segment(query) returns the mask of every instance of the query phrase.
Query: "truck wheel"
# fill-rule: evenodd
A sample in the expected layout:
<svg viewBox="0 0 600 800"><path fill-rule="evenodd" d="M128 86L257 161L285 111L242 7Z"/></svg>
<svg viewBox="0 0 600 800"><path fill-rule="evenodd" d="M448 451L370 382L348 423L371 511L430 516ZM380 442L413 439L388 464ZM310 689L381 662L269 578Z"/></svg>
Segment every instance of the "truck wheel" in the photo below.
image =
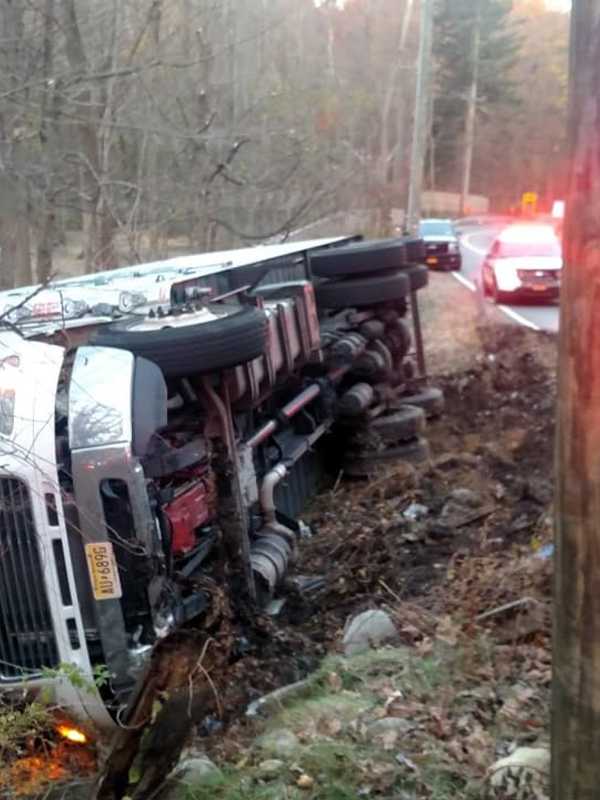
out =
<svg viewBox="0 0 600 800"><path fill-rule="evenodd" d="M376 473L382 467L393 465L395 462L402 461L412 464L422 464L430 458L430 448L427 439L423 437L418 437L412 441L403 443L394 447L389 448L379 453L359 456L348 454L343 462L343 471L348 477L367 478Z"/></svg>
<svg viewBox="0 0 600 800"><path fill-rule="evenodd" d="M417 406L404 405L399 409L389 414L377 418L370 423L368 428L375 433L385 442L392 443L413 439L424 431L426 423L425 411Z"/></svg>
<svg viewBox="0 0 600 800"><path fill-rule="evenodd" d="M268 331L266 313L256 308L222 304L211 304L197 312L166 316L161 318L136 317L124 319L106 326L98 331L91 340L93 345L125 349L155 362L167 377L177 377L218 371L250 361L263 354L266 348Z"/></svg>
<svg viewBox="0 0 600 800"><path fill-rule="evenodd" d="M440 389L433 387L428 387L415 394L410 395L400 396L397 400L403 405L417 406L422 409L428 419L439 416L443 412L444 406L444 397L443 393Z"/></svg>
<svg viewBox="0 0 600 800"><path fill-rule="evenodd" d="M407 263L407 256L401 239L383 239L350 244L342 247L336 247L313 254L310 259L312 272L316 275L322 277L334 277L369 273L375 271L397 269Z"/></svg>
<svg viewBox="0 0 600 800"><path fill-rule="evenodd" d="M416 238L406 237L403 242L407 256L407 260L411 263L420 263L425 261L426 255L425 243L422 239Z"/></svg>
<svg viewBox="0 0 600 800"><path fill-rule="evenodd" d="M406 273L409 277L411 285L411 290L415 291L427 287L429 280L429 272L426 266L420 265L416 265L407 270Z"/></svg>
<svg viewBox="0 0 600 800"><path fill-rule="evenodd" d="M361 307L404 298L410 292L410 280L405 272L396 270L381 274L350 278L343 280L327 281L315 287L315 292L318 306L335 309L347 307Z"/></svg>
<svg viewBox="0 0 600 800"><path fill-rule="evenodd" d="M407 324L404 320L399 320L395 327L394 334L397 333L400 344L400 349L397 355L398 359L402 361L409 352L412 344L412 339L411 332Z"/></svg>

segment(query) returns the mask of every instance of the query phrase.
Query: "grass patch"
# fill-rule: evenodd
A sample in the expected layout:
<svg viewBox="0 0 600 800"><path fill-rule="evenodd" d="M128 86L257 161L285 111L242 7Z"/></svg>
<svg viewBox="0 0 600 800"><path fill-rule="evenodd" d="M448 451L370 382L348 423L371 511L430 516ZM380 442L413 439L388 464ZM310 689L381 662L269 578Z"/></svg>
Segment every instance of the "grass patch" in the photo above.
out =
<svg viewBox="0 0 600 800"><path fill-rule="evenodd" d="M240 772L230 770L223 773L221 777L210 778L198 786L182 789L181 800L281 800L284 784L281 780L270 784L252 784L251 779L240 777Z"/></svg>
<svg viewBox="0 0 600 800"><path fill-rule="evenodd" d="M299 701L283 709L279 715L269 724L268 728L279 727L301 730L312 721L322 718L337 718L344 722L349 722L367 709L373 704L373 700L368 696L356 693L343 692L334 694L328 694L324 693L309 700Z"/></svg>
<svg viewBox="0 0 600 800"><path fill-rule="evenodd" d="M368 683L369 678L376 676L391 675L397 675L403 672L411 662L410 652L405 648L390 648L375 650L368 650L351 657L337 656L330 656L325 659L321 667L315 674L315 681L320 686L328 689L328 676L332 673L338 674L342 680L342 687L349 690L359 689Z"/></svg>
<svg viewBox="0 0 600 800"><path fill-rule="evenodd" d="M261 779L258 766L244 768L243 772L230 769L198 786L182 790L181 800L279 800L301 798L305 800L356 800L359 789L372 783L367 766L360 768L359 764L375 764L381 760L382 754L368 745L339 740L335 741L318 741L306 746L282 768L281 775L270 780ZM400 776L387 753L382 756L389 764L387 786L400 786ZM310 788L301 789L295 784L300 774L310 775L315 784ZM377 768L373 779L377 780Z"/></svg>
<svg viewBox="0 0 600 800"><path fill-rule="evenodd" d="M368 651L349 658L337 655L326 658L300 695L292 695L283 701L281 709L260 726L264 736L291 731L298 738L298 746L286 755L278 755L256 742L244 765L225 767L222 775L182 793L181 800L354 800L362 795L376 798L408 796L425 800L475 800L474 773L456 761L446 747L455 716L452 707L466 705L465 712L476 702L468 691L459 699L452 695L471 684L459 675L466 662L471 666L491 654L487 642L477 642L470 648L439 646L428 656L419 656L403 647ZM369 726L380 718L383 707L390 700L411 710L399 712L399 717L408 714L414 721L414 733L402 734L389 747L380 731L371 735ZM260 763L270 758L282 761L280 770L267 777ZM297 786L301 774L308 776L308 785ZM438 723L451 729L435 728Z"/></svg>
<svg viewBox="0 0 600 800"><path fill-rule="evenodd" d="M37 701L20 705L14 705L10 703L0 703L0 763L4 764L11 758L18 754L25 745L27 740L38 738L44 739L53 726L53 718L50 709Z"/></svg>
<svg viewBox="0 0 600 800"><path fill-rule="evenodd" d="M423 782L428 786L430 800L466 800L470 796L465 793L465 782L449 771L439 769L431 769L423 775Z"/></svg>

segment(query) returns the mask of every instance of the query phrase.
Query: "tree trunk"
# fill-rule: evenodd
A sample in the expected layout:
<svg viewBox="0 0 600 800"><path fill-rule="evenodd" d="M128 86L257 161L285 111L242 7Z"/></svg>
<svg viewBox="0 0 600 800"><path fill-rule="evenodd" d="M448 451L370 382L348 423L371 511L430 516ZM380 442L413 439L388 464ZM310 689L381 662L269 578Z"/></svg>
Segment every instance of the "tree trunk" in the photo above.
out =
<svg viewBox="0 0 600 800"><path fill-rule="evenodd" d="M27 199L26 190L21 181L5 179L0 182L0 192L2 199L0 206L0 233L1 285L6 288L30 285L33 280L31 258L30 218Z"/></svg>
<svg viewBox="0 0 600 800"><path fill-rule="evenodd" d="M596 800L600 785L600 374L599 346L600 324L600 158L600 85L596 77L600 56L600 5L594 0L575 0L572 21L570 100L570 177L565 232L565 265L562 290L557 451L557 486L554 652L552 727L552 800Z"/></svg>
<svg viewBox="0 0 600 800"><path fill-rule="evenodd" d="M37 280L45 284L53 272L53 252L56 235L56 222L53 166L54 160L51 156L56 148L57 131L56 126L59 113L60 93L55 90L56 81L51 81L53 66L55 28L54 7L54 0L45 0L44 13L44 33L42 53L43 59L43 82L41 98L39 140L46 167L46 187L37 212L39 219L36 241L36 260Z"/></svg>
<svg viewBox="0 0 600 800"><path fill-rule="evenodd" d="M101 191L97 209L97 222L94 261L94 271L100 271L116 267L118 263L118 259L115 246L115 241L116 223L110 208L108 206L104 193Z"/></svg>
<svg viewBox="0 0 600 800"><path fill-rule="evenodd" d="M15 286L26 286L32 283L33 278L32 273L30 216L27 199L23 197L20 205L20 209L16 219L15 230Z"/></svg>
<svg viewBox="0 0 600 800"><path fill-rule="evenodd" d="M403 148L404 131L392 123L392 113L394 106L394 99L398 97L398 106L406 103L406 95L403 89L402 72L406 58L406 47L413 9L413 0L405 0L404 9L397 52L384 93L380 114L380 122L378 150L375 172L377 184L375 191L377 203L377 213L375 223L375 233L380 236L390 235L392 231L392 211L394 194L392 185L394 156L397 149ZM392 132L395 127L396 136L392 139Z"/></svg>
<svg viewBox="0 0 600 800"><path fill-rule="evenodd" d="M78 127L82 166L80 173L82 186L80 194L84 197L83 230L85 238L85 264L86 272L96 271L100 259L104 259L103 251L107 249L105 224L99 216L103 213L109 213L105 206L102 187L99 183L102 177L101 149L105 143L100 141L98 130L102 122L102 114L98 112L98 107L106 115L107 109L100 104L99 91L95 92L85 87L79 91L76 98L82 109L80 113L81 121ZM71 68L77 75L85 75L89 70L88 60L84 43L78 20L75 0L64 0L62 7L66 54ZM106 253L106 259L100 263L108 264L112 257L112 253Z"/></svg>
<svg viewBox="0 0 600 800"><path fill-rule="evenodd" d="M416 229L421 213L421 198L425 164L427 137L427 124L431 86L431 63L433 28L433 17L434 5L433 0L423 0L421 5L420 38L416 90L415 111L413 123L413 138L411 152L410 181L405 226L410 230Z"/></svg>
<svg viewBox="0 0 600 800"><path fill-rule="evenodd" d="M472 66L472 75L467 106L465 125L465 140L463 166L462 186L460 206L460 213L463 217L468 211L468 205L471 186L471 180L474 148L475 142L475 130L479 82L480 60L481 28L481 0L476 0L477 4L473 33Z"/></svg>
<svg viewBox="0 0 600 800"><path fill-rule="evenodd" d="M53 271L53 255L54 235L56 224L56 217L53 208L46 203L44 207L41 211L41 223L38 229L36 255L37 280L42 283L46 283Z"/></svg>

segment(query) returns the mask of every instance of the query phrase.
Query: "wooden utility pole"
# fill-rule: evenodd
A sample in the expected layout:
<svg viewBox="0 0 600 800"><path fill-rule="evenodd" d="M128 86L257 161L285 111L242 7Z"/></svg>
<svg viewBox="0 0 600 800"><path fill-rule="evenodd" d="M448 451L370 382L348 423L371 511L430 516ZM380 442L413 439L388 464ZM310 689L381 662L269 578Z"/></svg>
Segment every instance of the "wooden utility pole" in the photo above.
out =
<svg viewBox="0 0 600 800"><path fill-rule="evenodd" d="M472 68L471 83L467 103L467 109L465 125L465 141L463 167L463 174L460 209L461 217L466 214L470 191L475 134L477 104L479 76L481 33L481 0L476 0L476 12L473 33L472 58Z"/></svg>
<svg viewBox="0 0 600 800"><path fill-rule="evenodd" d="M600 59L600 0L574 0L572 12L569 129L570 144L568 201L564 236L565 266L562 285L557 450L557 485L552 744L552 800L596 800L600 795L600 83L597 76Z"/></svg>
<svg viewBox="0 0 600 800"><path fill-rule="evenodd" d="M405 227L412 232L417 226L421 212L421 200L426 150L429 134L428 124L431 86L431 64L433 29L433 20L434 0L421 0L420 36L417 75L416 95L413 134L410 171L409 193Z"/></svg>

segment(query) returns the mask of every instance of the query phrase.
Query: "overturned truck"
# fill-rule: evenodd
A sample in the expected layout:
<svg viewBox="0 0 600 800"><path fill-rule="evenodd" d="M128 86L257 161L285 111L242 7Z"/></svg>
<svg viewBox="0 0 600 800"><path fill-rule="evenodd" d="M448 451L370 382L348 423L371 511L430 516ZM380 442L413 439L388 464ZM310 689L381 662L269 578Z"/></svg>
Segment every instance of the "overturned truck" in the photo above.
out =
<svg viewBox="0 0 600 800"><path fill-rule="evenodd" d="M264 609L284 588L286 575L305 528L298 517L304 504L315 491L324 469L361 477L394 458L426 459L425 418L441 410L441 393L427 386L416 293L427 284L421 241L404 239L364 242L357 237L268 246L166 261L2 295L0 346L0 691L50 686L59 702L105 726L119 718L155 644L208 611L211 596L203 588L203 578L222 584L250 609ZM68 662L91 679L97 666L104 665L111 679L99 692L77 691L57 667Z"/></svg>

